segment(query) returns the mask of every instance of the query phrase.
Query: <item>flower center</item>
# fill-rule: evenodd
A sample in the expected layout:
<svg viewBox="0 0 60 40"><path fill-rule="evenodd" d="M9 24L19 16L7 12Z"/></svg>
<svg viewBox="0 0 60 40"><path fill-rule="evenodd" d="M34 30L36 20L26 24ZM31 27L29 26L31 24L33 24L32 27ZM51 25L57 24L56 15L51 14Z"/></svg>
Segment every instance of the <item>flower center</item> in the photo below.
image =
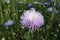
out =
<svg viewBox="0 0 60 40"><path fill-rule="evenodd" d="M34 13L32 14L33 13L29 14L29 20L33 21L34 19L35 21L36 17Z"/></svg>
<svg viewBox="0 0 60 40"><path fill-rule="evenodd" d="M33 15L31 18L32 22L35 18Z"/></svg>

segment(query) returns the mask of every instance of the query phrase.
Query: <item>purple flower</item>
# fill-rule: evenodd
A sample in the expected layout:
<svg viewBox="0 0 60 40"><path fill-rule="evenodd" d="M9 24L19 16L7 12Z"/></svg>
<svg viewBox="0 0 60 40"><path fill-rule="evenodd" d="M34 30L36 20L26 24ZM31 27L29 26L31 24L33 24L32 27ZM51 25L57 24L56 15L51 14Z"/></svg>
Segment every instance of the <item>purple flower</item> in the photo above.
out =
<svg viewBox="0 0 60 40"><path fill-rule="evenodd" d="M51 5L47 2L42 3L46 6L47 6Z"/></svg>
<svg viewBox="0 0 60 40"><path fill-rule="evenodd" d="M57 6L57 8L60 8L60 2Z"/></svg>
<svg viewBox="0 0 60 40"><path fill-rule="evenodd" d="M50 3L54 3L54 0L49 0Z"/></svg>
<svg viewBox="0 0 60 40"><path fill-rule="evenodd" d="M5 22L4 26L10 26L14 24L14 21L10 20L6 22Z"/></svg>
<svg viewBox="0 0 60 40"><path fill-rule="evenodd" d="M53 8L52 7L48 7L50 8L47 8L47 12L52 12Z"/></svg>
<svg viewBox="0 0 60 40"><path fill-rule="evenodd" d="M54 8L54 12L55 14L59 14L59 11L58 10Z"/></svg>
<svg viewBox="0 0 60 40"><path fill-rule="evenodd" d="M28 5L28 8L31 8L33 6L30 2Z"/></svg>
<svg viewBox="0 0 60 40"><path fill-rule="evenodd" d="M53 6L55 0L50 0L48 1L51 7L52 6Z"/></svg>
<svg viewBox="0 0 60 40"><path fill-rule="evenodd" d="M25 27L33 29L37 29L41 27L43 24L44 26L44 19L43 15L39 12L37 12L34 8L30 8L32 9L28 10L25 12L23 14L20 18L21 20L20 21L23 27Z"/></svg>

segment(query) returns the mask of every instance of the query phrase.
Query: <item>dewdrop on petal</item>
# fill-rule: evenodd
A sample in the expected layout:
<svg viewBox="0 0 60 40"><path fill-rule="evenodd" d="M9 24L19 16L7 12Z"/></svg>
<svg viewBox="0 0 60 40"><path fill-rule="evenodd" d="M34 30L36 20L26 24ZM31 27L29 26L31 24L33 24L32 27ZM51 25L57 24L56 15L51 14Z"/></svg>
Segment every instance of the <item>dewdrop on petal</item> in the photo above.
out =
<svg viewBox="0 0 60 40"><path fill-rule="evenodd" d="M33 29L37 29L41 27L43 24L44 26L44 19L43 15L39 12L37 12L34 8L30 8L32 9L26 11L26 12L23 13L23 16L22 14L20 18L21 20L20 21L22 26L23 24L24 29L25 27L28 28Z"/></svg>

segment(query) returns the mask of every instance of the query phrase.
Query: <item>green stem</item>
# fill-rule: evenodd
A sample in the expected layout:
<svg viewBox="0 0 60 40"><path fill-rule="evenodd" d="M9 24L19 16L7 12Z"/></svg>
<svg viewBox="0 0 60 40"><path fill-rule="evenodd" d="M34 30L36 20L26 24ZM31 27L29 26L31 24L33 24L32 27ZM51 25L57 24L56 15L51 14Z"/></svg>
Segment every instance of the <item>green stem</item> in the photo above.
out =
<svg viewBox="0 0 60 40"><path fill-rule="evenodd" d="M1 6L0 4L0 17L1 19L0 20L2 24L4 21L4 19Z"/></svg>

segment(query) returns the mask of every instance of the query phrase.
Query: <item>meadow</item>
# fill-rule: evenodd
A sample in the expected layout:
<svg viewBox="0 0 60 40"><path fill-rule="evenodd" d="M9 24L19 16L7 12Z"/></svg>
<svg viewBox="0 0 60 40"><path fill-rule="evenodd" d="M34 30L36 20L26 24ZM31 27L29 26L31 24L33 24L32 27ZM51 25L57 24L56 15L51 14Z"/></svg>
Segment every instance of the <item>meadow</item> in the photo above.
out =
<svg viewBox="0 0 60 40"><path fill-rule="evenodd" d="M54 0L54 1L51 1L51 0L0 0L0 40L60 40L60 7L57 7L60 2L60 0ZM38 30L35 30L30 32L30 30L28 28L23 29L21 28L20 17L25 11L29 10L32 7L35 8L37 12L38 11L38 12L41 12L41 13L44 16L44 21L45 21L44 25L40 27ZM5 26L5 23L10 20L13 20L14 21L14 24L9 26ZM52 7L52 10L50 11L50 9L47 8ZM48 2L48 3L46 3L44 4L44 2ZM57 12L56 11L54 11L56 8ZM39 3L42 2L43 4ZM49 3L49 1L51 1L51 2ZM29 4L31 4L30 6ZM9 24L7 23L7 24ZM48 3L49 3L49 4ZM48 9L48 10L47 9Z"/></svg>

